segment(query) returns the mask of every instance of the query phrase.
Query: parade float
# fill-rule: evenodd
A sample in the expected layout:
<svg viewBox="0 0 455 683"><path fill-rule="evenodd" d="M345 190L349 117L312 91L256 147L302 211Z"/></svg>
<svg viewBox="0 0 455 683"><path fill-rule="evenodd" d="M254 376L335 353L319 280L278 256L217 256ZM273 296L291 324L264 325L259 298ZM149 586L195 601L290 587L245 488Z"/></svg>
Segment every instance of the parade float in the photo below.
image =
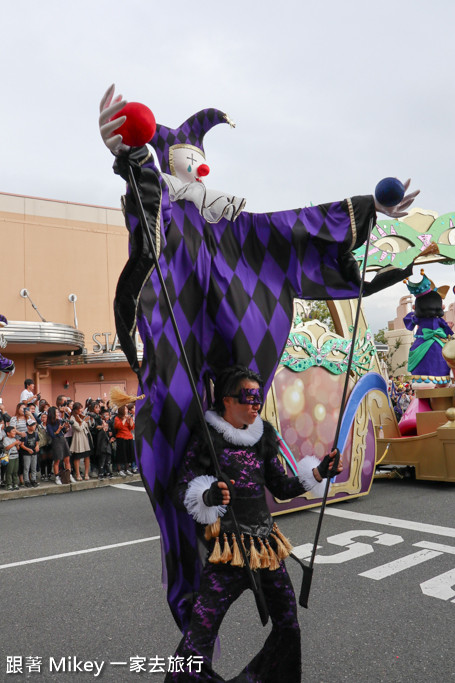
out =
<svg viewBox="0 0 455 683"><path fill-rule="evenodd" d="M402 321L406 329L414 332L414 337L408 353L407 370L409 379L415 390L415 395L398 424L389 415L380 414L381 424L377 441L377 451L378 463L383 467L393 467L394 473L411 473L418 479L454 482L455 478L455 388L452 384L450 374L455 368L455 342L453 338L453 319L449 324L444 317L444 299L451 285L436 286L427 276L422 268L420 281L416 283L405 281L409 291L415 298L411 311L407 312ZM436 218L431 225L431 239L438 243L442 262L451 263L455 241L452 214Z"/></svg>
<svg viewBox="0 0 455 683"><path fill-rule="evenodd" d="M288 341L263 410L263 416L274 424L288 448L282 448L282 462L291 474L294 467L293 459L297 461L311 453L321 456L331 450L338 418L357 302L353 300L327 302L333 323L332 330L327 324L316 319L303 322L308 316L307 302L296 300L295 305L295 317ZM369 494L374 476L376 455L374 426L378 409L388 404L387 385L372 335L362 310L348 387L349 398L340 434L339 447L343 449L343 473L333 480L329 493L328 503ZM277 514L320 505L321 501L308 493L291 501L279 501L270 497L269 503L273 512Z"/></svg>
<svg viewBox="0 0 455 683"><path fill-rule="evenodd" d="M388 469L413 468L416 478L455 482L455 388L442 381L441 370L431 372L431 368L419 377L420 383L401 432L387 392L387 372L376 351L371 331L362 312L349 383L349 401L342 427L344 470L332 483L327 503L368 495L378 464ZM298 460L309 453L322 454L330 449L337 421L347 356L351 341L353 321L357 304L355 300L327 302L333 323L332 330L323 322L308 319L308 302L296 300L294 323L264 408L265 417L274 423L289 448L282 451L282 461L290 473L294 470L292 459ZM376 270L382 266L395 264L404 269L431 243L437 244L439 253L421 258L421 263L437 262L451 264L455 259L455 214L446 214L439 217L433 212L415 209L402 221L380 220L373 229L370 248L367 255L367 270ZM307 493L292 501L280 501L270 498L269 502L275 514L321 505ZM438 347L452 370L455 365L454 342L447 336ZM363 246L354 253L361 267L365 258L365 250ZM435 362L431 352L430 361Z"/></svg>

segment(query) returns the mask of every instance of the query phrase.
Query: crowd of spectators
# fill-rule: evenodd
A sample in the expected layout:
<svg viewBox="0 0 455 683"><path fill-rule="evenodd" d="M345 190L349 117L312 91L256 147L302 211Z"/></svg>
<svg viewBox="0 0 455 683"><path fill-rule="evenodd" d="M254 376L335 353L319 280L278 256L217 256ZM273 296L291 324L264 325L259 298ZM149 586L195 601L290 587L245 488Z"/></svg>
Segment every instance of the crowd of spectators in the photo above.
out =
<svg viewBox="0 0 455 683"><path fill-rule="evenodd" d="M39 482L53 482L57 485L96 478L100 479L111 478L115 475L126 477L137 472L134 450L134 404L115 409L101 399L88 398L84 405L60 394L53 405L36 393L33 380L25 379L23 391L13 413L0 406L0 465L1 477L0 486L10 491L39 486Z"/></svg>
<svg viewBox="0 0 455 683"><path fill-rule="evenodd" d="M57 485L96 478L100 479L111 478L115 475L126 477L137 473L134 449L134 420L135 404L130 404L116 409L101 399L88 398L83 405L63 395L58 396L53 406L36 391L33 379L26 379L19 403L15 406L14 414L9 413L4 406L0 404L0 487L9 490L17 490L21 487L38 487L40 482L53 482ZM415 394L413 387L400 376L395 380L389 380L389 394L396 417L399 422Z"/></svg>

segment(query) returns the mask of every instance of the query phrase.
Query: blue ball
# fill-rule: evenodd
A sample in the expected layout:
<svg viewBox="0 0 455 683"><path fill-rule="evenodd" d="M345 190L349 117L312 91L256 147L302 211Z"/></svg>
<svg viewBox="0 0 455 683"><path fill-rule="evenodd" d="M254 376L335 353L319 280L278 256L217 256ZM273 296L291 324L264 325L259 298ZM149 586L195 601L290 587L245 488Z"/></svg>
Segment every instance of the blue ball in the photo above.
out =
<svg viewBox="0 0 455 683"><path fill-rule="evenodd" d="M381 180L377 185L375 189L375 196L378 202L384 206L389 207L394 206L400 203L404 196L405 190L404 186L398 178L388 177Z"/></svg>

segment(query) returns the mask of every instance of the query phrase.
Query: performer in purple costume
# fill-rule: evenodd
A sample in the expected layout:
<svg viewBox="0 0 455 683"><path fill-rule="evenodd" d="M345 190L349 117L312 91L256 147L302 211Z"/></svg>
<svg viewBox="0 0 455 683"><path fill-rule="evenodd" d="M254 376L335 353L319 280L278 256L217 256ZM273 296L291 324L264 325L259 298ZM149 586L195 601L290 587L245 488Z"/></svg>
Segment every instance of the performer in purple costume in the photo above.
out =
<svg viewBox="0 0 455 683"><path fill-rule="evenodd" d="M206 379L235 362L260 371L267 392L275 373L291 327L294 298L321 299L356 298L359 292L360 273L352 251L365 241L370 222L376 220L376 209L396 218L405 215L417 192L407 195L398 206L386 208L376 204L373 196L355 197L313 207L259 214L245 212L243 199L207 189L200 178L207 173L203 144L204 134L218 123L232 123L227 115L216 109L203 109L174 130L158 124L151 144L162 168L160 173L147 146L130 149L115 131L127 118L110 119L126 104L110 87L101 101L99 123L103 141L116 157L114 170L127 180L129 167L133 169L175 315L200 396L204 395ZM161 529L162 553L167 573L168 601L176 622L183 631L187 627L194 592L199 586L201 566L197 551L195 523L185 511L175 509L171 490L197 418L195 404L153 262L138 220L138 210L128 187L123 203L127 227L130 233L130 257L120 277L114 305L117 331L121 346L143 386L146 398L137 404L135 442L139 467ZM411 273L412 266L404 271L390 267L379 272L363 291L368 295L395 283ZM134 341L136 325L144 344L144 357L140 369Z"/></svg>
<svg viewBox="0 0 455 683"><path fill-rule="evenodd" d="M444 313L442 300L446 296L449 286L444 286L437 289L421 269L422 279L418 284L405 281L409 290L415 297L415 310L407 314L403 320L406 329L413 331L417 327L414 334L415 338L410 350L408 360L408 370L413 376L414 380L419 382L424 381L428 382L433 381L437 384L446 384L450 379L450 369L441 353L444 345L454 333L443 317ZM429 375L435 379L430 380Z"/></svg>
<svg viewBox="0 0 455 683"><path fill-rule="evenodd" d="M280 499L293 498L310 489L316 497L321 496L325 485L324 477L335 467L334 474L343 470L333 462L337 452L327 455L322 462L315 456L304 457L298 464L298 476L288 478L278 458L279 447L275 429L258 415L263 403L262 381L258 375L241 366L234 366L219 374L214 386L214 410L207 411L206 420L223 472L233 483L235 498L231 501L226 483L217 481L201 429L193 437L179 474L176 489L177 500L198 524L199 537L206 548L201 582L188 628L177 650L175 659L180 658L182 669L169 672L165 680L171 682L202 681L214 683L224 680L212 669L212 653L219 628L229 607L250 586L240 554L230 509L231 502L239 524L242 542L249 553L249 563L262 587L272 622L272 629L261 650L234 680L255 683L301 683L300 633L295 595L283 561L292 548L273 521L265 497L265 486ZM202 525L207 525L204 536Z"/></svg>

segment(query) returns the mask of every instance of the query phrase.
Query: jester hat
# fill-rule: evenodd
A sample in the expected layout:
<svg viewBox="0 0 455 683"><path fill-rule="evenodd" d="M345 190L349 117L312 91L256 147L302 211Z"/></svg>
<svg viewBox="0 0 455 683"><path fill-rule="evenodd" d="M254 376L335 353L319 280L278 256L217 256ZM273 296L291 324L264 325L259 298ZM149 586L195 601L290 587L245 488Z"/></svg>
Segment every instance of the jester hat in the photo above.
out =
<svg viewBox="0 0 455 683"><path fill-rule="evenodd" d="M161 124L156 124L156 131L149 144L153 147L157 155L161 170L164 173L175 175L173 161L173 150L179 147L193 147L205 157L203 142L204 137L207 132L216 125L220 123L228 123L232 127L236 127L225 112L212 108L204 109L193 115L175 129L171 129Z"/></svg>

